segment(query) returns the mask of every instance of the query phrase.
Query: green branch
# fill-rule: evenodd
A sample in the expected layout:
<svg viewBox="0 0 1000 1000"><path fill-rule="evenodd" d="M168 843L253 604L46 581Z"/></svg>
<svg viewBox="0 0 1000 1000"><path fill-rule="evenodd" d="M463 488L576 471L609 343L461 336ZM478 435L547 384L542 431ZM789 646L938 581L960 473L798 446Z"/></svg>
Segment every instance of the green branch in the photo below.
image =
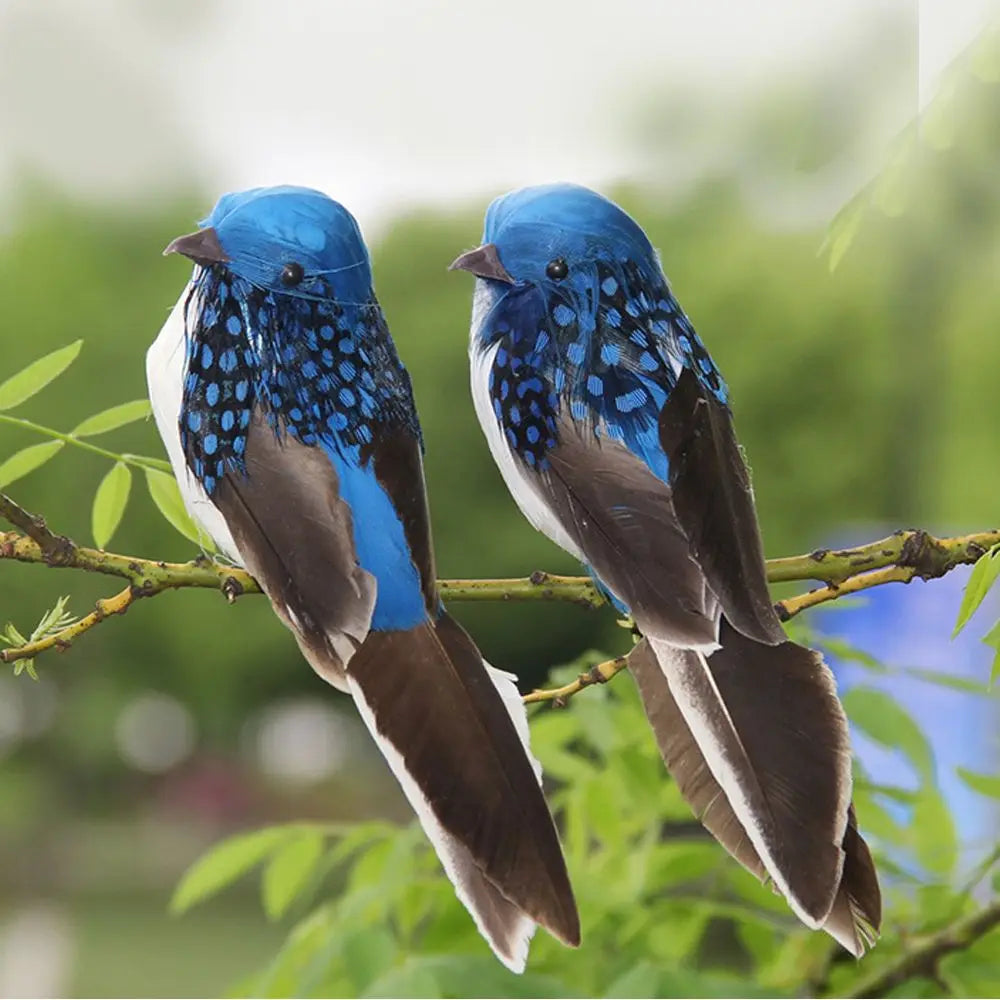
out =
<svg viewBox="0 0 1000 1000"><path fill-rule="evenodd" d="M19 530L0 534L0 558L119 577L128 583L128 589L98 604L90 615L37 641L0 651L0 662L15 662L52 648L64 648L110 615L124 613L135 601L170 589L195 588L218 590L231 602L241 595L262 592L254 579L244 570L202 557L186 563L170 563L108 552L78 545L67 537L54 534L40 517L28 513L0 492L0 515ZM775 607L783 621L824 602L890 582L907 582L916 577L930 579L942 576L957 566L974 562L1000 540L1000 531L984 532L953 538L936 538L923 531L910 530L865 545L841 550L820 550L807 555L771 560L766 565L770 582L819 580L824 586L777 603ZM594 609L606 603L590 578L564 576L537 571L525 578L505 579L443 580L439 583L444 600L469 601L563 601ZM563 688L533 692L527 700L561 702L584 687L609 680L621 669L621 660L601 664Z"/></svg>
<svg viewBox="0 0 1000 1000"><path fill-rule="evenodd" d="M1000 900L978 912L962 919L927 938L905 952L891 965L860 981L847 996L853 998L885 997L892 990L915 978L928 978L941 982L939 963L948 954L965 950L1000 924Z"/></svg>
<svg viewBox="0 0 1000 1000"><path fill-rule="evenodd" d="M126 453L120 454L93 444L70 433L62 432L23 418L0 413L0 422L32 431L52 439L60 441L109 459L144 469L152 468L172 474L172 468L166 460Z"/></svg>

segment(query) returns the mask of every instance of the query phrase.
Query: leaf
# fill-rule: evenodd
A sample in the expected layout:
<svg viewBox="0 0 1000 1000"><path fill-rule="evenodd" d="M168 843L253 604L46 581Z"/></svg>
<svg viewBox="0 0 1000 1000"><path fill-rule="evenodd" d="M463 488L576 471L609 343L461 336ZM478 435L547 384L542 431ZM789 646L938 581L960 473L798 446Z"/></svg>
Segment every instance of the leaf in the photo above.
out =
<svg viewBox="0 0 1000 1000"><path fill-rule="evenodd" d="M183 536L209 550L213 550L214 546L208 536L197 527L187 512L180 494L176 481L172 475L152 469L146 468L145 473L148 490L153 501L166 520Z"/></svg>
<svg viewBox="0 0 1000 1000"><path fill-rule="evenodd" d="M956 770L961 780L973 790L982 795L1000 799L1000 776L978 773L959 766Z"/></svg>
<svg viewBox="0 0 1000 1000"><path fill-rule="evenodd" d="M955 626L952 635L952 639L957 636L982 602L1000 573L1000 547L994 546L980 557L975 564L973 570L965 587Z"/></svg>
<svg viewBox="0 0 1000 1000"><path fill-rule="evenodd" d="M111 407L85 419L71 432L71 436L78 437L95 436L148 417L152 412L149 400L141 399Z"/></svg>
<svg viewBox="0 0 1000 1000"><path fill-rule="evenodd" d="M344 934L341 940L341 962L354 988L355 995L362 995L369 986L393 964L399 949L396 940L385 927L378 926L353 929Z"/></svg>
<svg viewBox="0 0 1000 1000"><path fill-rule="evenodd" d="M418 998L431 998L443 996L437 980L426 962L416 958L410 958L401 965L389 969L371 984L363 996L367 998L395 998L399 997Z"/></svg>
<svg viewBox="0 0 1000 1000"><path fill-rule="evenodd" d="M324 841L323 834L315 830L307 830L299 836L288 841L278 850L263 873L262 884L262 896L264 909L269 919L276 920L283 915L316 869L322 856Z"/></svg>
<svg viewBox="0 0 1000 1000"><path fill-rule="evenodd" d="M97 548L103 549L111 539L121 520L129 497L132 481L131 470L120 460L114 465L101 482L95 495L92 511L92 530Z"/></svg>
<svg viewBox="0 0 1000 1000"><path fill-rule="evenodd" d="M270 827L261 830L232 837L217 845L195 862L183 876L171 900L170 911L179 915L229 885L257 864L293 832L299 832L300 827Z"/></svg>
<svg viewBox="0 0 1000 1000"><path fill-rule="evenodd" d="M958 860L958 843L954 822L946 802L940 792L935 788L927 787L915 803L912 819L912 830L917 861L929 872L944 879L950 876Z"/></svg>
<svg viewBox="0 0 1000 1000"><path fill-rule="evenodd" d="M866 198L859 194L844 206L836 215L830 225L826 236L820 248L819 254L828 253L828 265L830 272L835 271L841 260L858 233L865 214Z"/></svg>
<svg viewBox="0 0 1000 1000"><path fill-rule="evenodd" d="M1000 619L991 628L981 641L991 647L994 651L994 657L991 666L989 682L990 688L1000 676Z"/></svg>
<svg viewBox="0 0 1000 1000"><path fill-rule="evenodd" d="M918 667L902 667L900 672L916 679L929 683L976 695L988 695L988 686L980 681L968 677L958 676L941 671Z"/></svg>
<svg viewBox="0 0 1000 1000"><path fill-rule="evenodd" d="M78 340L73 343L57 350L33 362L23 369L0 384L0 411L11 409L34 395L56 378L76 359L82 346L83 340Z"/></svg>
<svg viewBox="0 0 1000 1000"><path fill-rule="evenodd" d="M11 483L25 476L44 464L63 448L64 442L60 440L54 440L27 447L17 452L0 464L0 488L5 487Z"/></svg>
<svg viewBox="0 0 1000 1000"><path fill-rule="evenodd" d="M889 695L881 691L857 685L846 693L842 699L844 708L851 721L882 746L900 751L907 756L925 781L933 782L934 763L931 748L922 731L909 714Z"/></svg>
<svg viewBox="0 0 1000 1000"><path fill-rule="evenodd" d="M657 996L661 979L661 970L648 961L640 961L614 980L606 990L605 996L615 998L628 998L632 997L641 998Z"/></svg>

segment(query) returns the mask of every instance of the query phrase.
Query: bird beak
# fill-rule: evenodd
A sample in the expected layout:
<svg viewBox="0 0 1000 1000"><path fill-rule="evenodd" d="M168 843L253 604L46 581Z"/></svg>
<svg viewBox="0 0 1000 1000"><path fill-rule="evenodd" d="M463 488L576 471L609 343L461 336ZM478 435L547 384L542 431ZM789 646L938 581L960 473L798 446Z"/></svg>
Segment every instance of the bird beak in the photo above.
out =
<svg viewBox="0 0 1000 1000"><path fill-rule="evenodd" d="M488 243L461 255L451 263L448 270L465 270L479 277L496 280L509 284L515 284L515 280L504 267L500 260L496 246Z"/></svg>
<svg viewBox="0 0 1000 1000"><path fill-rule="evenodd" d="M227 263L230 259L223 249L215 229L210 227L176 238L164 249L163 254L179 253L189 258L198 264L207 267L217 263Z"/></svg>

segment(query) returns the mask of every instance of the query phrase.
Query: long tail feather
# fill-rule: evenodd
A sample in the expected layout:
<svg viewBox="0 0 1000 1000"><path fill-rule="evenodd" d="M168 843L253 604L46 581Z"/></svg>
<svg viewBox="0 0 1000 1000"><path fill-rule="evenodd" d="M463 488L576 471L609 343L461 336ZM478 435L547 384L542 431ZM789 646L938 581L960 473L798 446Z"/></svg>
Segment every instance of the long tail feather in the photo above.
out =
<svg viewBox="0 0 1000 1000"><path fill-rule="evenodd" d="M372 632L348 665L348 682L360 712L418 816L460 898L500 960L517 972L524 968L529 940L537 922L570 946L579 945L579 920L555 828L541 791L536 765L526 750L527 722L514 715L515 687L502 671L489 672L473 642L455 621L444 613L437 620L404 632Z"/></svg>
<svg viewBox="0 0 1000 1000"><path fill-rule="evenodd" d="M874 867L849 805L850 779L846 727L828 672L818 654L789 642L773 647L756 643L723 625L722 648L704 661L695 651L657 649L644 639L630 654L629 663L662 756L687 801L709 831L737 861L761 879L771 878L800 918L809 926L821 927L856 956L876 940L881 917L881 899ZM681 705L695 715L693 726Z"/></svg>

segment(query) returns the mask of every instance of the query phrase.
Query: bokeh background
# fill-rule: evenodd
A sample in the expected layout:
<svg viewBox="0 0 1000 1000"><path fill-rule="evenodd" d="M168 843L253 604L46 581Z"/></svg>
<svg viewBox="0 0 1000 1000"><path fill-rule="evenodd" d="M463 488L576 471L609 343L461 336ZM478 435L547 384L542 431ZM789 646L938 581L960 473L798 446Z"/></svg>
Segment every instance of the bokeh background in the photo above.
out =
<svg viewBox="0 0 1000 1000"><path fill-rule="evenodd" d="M190 230L222 191L271 182L322 187L356 212L373 250L377 290L413 379L427 444L427 474L442 576L521 576L537 568L574 573L573 563L523 523L494 470L469 404L465 349L471 285L445 265L477 239L488 199L518 184L564 179L597 185L628 208L650 232L677 293L731 384L769 555L785 555L916 525L944 534L991 527L998 519L1000 322L1000 65L961 55L986 26L990 6L973 2L661 2L365 3L241 0L0 0L0 377L81 336L86 344L74 368L18 412L64 432L103 407L144 396L143 355L187 277L183 262L158 256L171 237ZM222 990L280 942L285 928L267 923L250 890L236 890L178 920L166 914L168 895L185 867L221 834L275 820L408 815L345 700L320 684L262 601L183 592L161 596L89 635L67 655L40 661L40 681L0 673L0 995L204 995ZM948 644L963 579L891 591L813 622L892 662L985 679L991 658L974 626L965 644ZM926 723L970 863L995 838L996 814L953 781L955 764L996 769L996 702L893 674L892 691ZM527 688L586 649L621 645L612 617L568 607L456 606L491 662L519 672ZM91 500L110 463L69 446L50 465L10 487L18 501L79 541L89 541ZM110 591L108 582L17 565L0 571L0 618L28 629L61 593L80 614ZM196 554L161 518L138 482L113 549L173 560ZM108 435L113 450L162 454L150 421ZM0 457L43 439L0 423ZM895 765L860 743L875 772Z"/></svg>

